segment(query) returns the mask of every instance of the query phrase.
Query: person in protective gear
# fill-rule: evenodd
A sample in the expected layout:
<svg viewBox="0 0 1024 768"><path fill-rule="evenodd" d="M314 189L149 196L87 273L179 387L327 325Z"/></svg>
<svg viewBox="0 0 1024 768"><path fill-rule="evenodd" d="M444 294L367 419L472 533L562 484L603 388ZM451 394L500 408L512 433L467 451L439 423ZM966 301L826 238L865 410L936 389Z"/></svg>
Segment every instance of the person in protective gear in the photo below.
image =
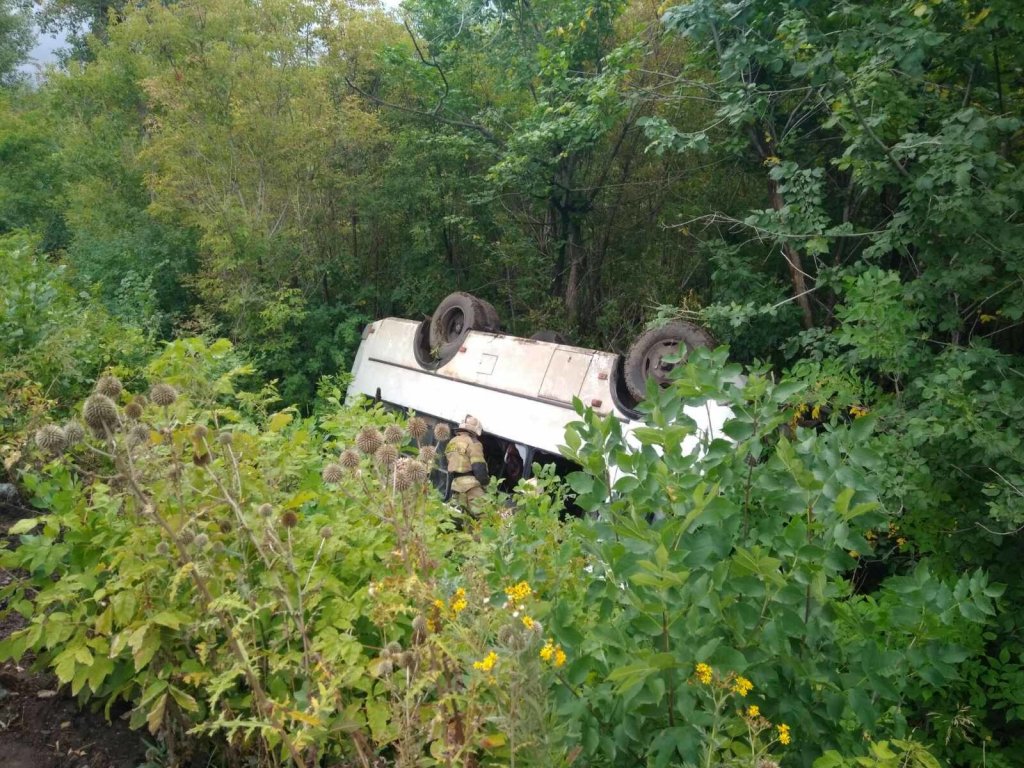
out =
<svg viewBox="0 0 1024 768"><path fill-rule="evenodd" d="M490 481L482 445L478 437L483 433L480 420L468 414L457 428L455 435L449 442L445 449L448 471L451 478L451 500L468 513L472 514L475 501L484 495L484 489Z"/></svg>

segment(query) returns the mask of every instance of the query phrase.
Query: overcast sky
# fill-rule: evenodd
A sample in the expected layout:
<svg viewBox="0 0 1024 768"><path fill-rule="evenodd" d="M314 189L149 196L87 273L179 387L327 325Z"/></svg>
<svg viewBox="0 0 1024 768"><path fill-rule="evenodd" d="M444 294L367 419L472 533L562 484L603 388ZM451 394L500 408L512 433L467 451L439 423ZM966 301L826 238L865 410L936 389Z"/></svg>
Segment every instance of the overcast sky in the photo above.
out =
<svg viewBox="0 0 1024 768"><path fill-rule="evenodd" d="M36 44L29 54L27 60L18 68L23 71L34 73L46 65L57 62L56 51L65 45L65 36L63 32L56 35L41 34L37 27L32 30L37 36Z"/></svg>

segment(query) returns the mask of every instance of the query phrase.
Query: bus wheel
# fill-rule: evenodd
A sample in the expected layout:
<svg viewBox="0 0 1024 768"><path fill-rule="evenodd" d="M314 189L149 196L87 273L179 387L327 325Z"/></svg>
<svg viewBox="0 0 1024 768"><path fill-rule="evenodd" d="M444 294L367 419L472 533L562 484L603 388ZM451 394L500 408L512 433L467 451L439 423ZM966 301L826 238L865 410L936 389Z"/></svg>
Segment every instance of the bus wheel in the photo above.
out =
<svg viewBox="0 0 1024 768"><path fill-rule="evenodd" d="M537 332L530 336L531 341L532 340L547 342L565 345L569 344L568 339L562 334L553 330L544 329Z"/></svg>
<svg viewBox="0 0 1024 768"><path fill-rule="evenodd" d="M684 360L694 348L716 346L713 337L703 328L685 321L677 320L646 332L639 337L630 348L625 362L624 371L626 385L631 395L639 402L645 398L647 380L653 378L661 388L668 385L670 372L674 369L676 364L666 362L665 358L679 354L680 345L684 345L683 356Z"/></svg>
<svg viewBox="0 0 1024 768"><path fill-rule="evenodd" d="M461 342L470 330L486 330L490 328L486 308L483 302L468 293L458 292L449 295L439 304L431 319L430 328L430 343L432 348L439 349Z"/></svg>
<svg viewBox="0 0 1024 768"><path fill-rule="evenodd" d="M500 319L497 311L493 305L485 300L479 299L478 300L484 308L484 311L487 322L487 328L482 328L479 330L486 330L490 332L499 333L501 326Z"/></svg>

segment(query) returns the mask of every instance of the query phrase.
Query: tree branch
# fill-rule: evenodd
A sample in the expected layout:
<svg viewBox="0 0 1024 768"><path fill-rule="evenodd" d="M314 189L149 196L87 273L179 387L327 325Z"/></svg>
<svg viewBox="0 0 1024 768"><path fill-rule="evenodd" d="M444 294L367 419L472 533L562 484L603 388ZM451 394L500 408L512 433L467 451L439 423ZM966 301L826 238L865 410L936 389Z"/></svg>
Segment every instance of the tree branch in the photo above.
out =
<svg viewBox="0 0 1024 768"><path fill-rule="evenodd" d="M410 114L435 120L448 125L478 132L486 139L497 146L501 147L505 144L487 128L478 124L462 120L450 119L438 114L389 102L379 98L359 87L346 76L345 82L352 90L367 99L381 106Z"/></svg>

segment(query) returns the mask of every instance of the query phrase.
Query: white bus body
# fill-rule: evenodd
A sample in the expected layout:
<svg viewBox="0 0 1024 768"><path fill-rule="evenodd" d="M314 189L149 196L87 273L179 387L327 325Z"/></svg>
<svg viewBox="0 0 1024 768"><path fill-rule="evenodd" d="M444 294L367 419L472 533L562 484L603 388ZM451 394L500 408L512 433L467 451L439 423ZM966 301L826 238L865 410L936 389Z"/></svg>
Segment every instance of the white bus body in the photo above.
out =
<svg viewBox="0 0 1024 768"><path fill-rule="evenodd" d="M528 448L538 449L557 455L565 440L566 425L579 419L572 406L574 396L602 416L613 415L622 422L625 438L640 424L616 400L614 382L617 354L481 331L469 331L454 357L436 368L422 365L416 354L418 322L388 317L367 326L352 369L353 378L346 397L350 403L360 394L455 425L469 413L479 418L486 433L516 444L529 472ZM721 427L732 412L726 407L710 402L701 407L686 407L685 412L696 422L699 434L686 438L684 450L695 450L701 441L721 435Z"/></svg>

